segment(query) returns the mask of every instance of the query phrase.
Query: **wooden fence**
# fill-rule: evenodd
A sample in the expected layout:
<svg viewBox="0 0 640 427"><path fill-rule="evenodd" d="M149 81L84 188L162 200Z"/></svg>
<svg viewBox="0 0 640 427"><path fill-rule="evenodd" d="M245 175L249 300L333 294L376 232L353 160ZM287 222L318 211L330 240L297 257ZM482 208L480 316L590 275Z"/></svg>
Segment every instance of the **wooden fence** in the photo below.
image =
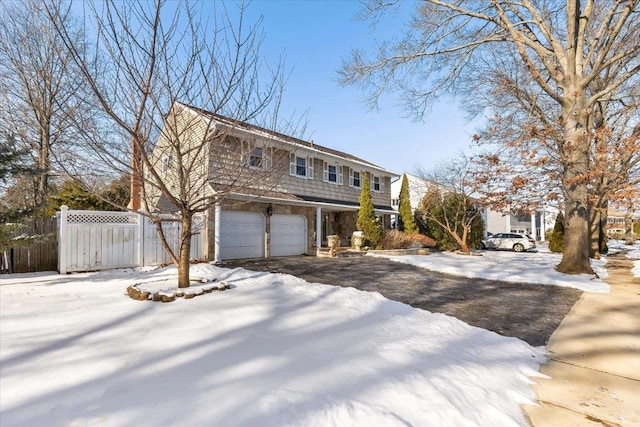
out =
<svg viewBox="0 0 640 427"><path fill-rule="evenodd" d="M36 218L27 220L18 225L11 246L0 248L0 273L21 273L43 271L57 271L58 257L58 238L56 217L49 218Z"/></svg>

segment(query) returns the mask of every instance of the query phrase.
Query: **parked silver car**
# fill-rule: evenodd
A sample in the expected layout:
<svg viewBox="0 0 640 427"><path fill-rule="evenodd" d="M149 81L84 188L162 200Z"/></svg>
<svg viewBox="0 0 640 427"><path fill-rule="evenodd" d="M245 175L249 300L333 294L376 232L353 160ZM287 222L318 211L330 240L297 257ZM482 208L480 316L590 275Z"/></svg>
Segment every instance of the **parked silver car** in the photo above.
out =
<svg viewBox="0 0 640 427"><path fill-rule="evenodd" d="M516 252L520 252L537 248L536 246L535 240L528 235L524 234L510 233L497 233L481 241L481 249L503 249L512 250Z"/></svg>

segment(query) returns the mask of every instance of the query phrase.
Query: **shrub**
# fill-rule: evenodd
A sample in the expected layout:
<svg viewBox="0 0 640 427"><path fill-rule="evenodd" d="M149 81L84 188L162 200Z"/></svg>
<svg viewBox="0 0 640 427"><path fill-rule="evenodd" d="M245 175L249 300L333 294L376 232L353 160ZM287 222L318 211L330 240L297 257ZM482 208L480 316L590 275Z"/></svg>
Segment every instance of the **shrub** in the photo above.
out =
<svg viewBox="0 0 640 427"><path fill-rule="evenodd" d="M398 230L389 230L384 233L382 244L382 248L387 250L392 249L404 249L426 247L435 247L436 243L435 240L427 236L419 234L408 234Z"/></svg>
<svg viewBox="0 0 640 427"><path fill-rule="evenodd" d="M411 233L410 238L414 244L419 244L423 247L433 248L437 246L437 244L436 240L428 236L421 234L412 234Z"/></svg>

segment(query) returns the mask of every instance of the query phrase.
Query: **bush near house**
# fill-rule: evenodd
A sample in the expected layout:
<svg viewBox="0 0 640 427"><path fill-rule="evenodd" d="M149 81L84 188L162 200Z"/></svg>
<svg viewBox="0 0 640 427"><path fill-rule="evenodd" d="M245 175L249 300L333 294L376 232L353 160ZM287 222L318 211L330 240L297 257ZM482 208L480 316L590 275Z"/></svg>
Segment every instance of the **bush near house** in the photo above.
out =
<svg viewBox="0 0 640 427"><path fill-rule="evenodd" d="M376 249L380 249L383 234L382 229L382 225L379 219L375 216L375 212L371 196L368 174L364 174L359 202L360 202L360 208L358 212L357 223L356 223L358 230L363 231L365 238L365 245Z"/></svg>
<svg viewBox="0 0 640 427"><path fill-rule="evenodd" d="M410 234L397 230L389 230L384 233L382 244L382 248L386 250L395 249L405 249L425 247L431 248L436 246L436 241L433 239L427 236L419 234Z"/></svg>

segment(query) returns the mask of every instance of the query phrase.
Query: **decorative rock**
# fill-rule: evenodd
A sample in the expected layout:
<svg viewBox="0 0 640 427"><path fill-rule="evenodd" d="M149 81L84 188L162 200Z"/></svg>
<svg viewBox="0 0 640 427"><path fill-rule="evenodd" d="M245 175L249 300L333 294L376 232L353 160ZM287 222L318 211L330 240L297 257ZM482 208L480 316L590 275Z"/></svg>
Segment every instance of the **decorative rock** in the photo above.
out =
<svg viewBox="0 0 640 427"><path fill-rule="evenodd" d="M142 283L138 283L131 285L126 288L126 294L131 298L136 300L145 301L151 300L161 302L171 302L178 298L191 299L195 297L206 293L210 293L215 290L222 291L230 288L230 286L224 282L213 284L213 282L217 282L217 279L208 280L206 279L199 279L198 282L204 284L204 286L199 286L183 289L175 289L171 291L164 290L154 293L138 289L138 286L143 285Z"/></svg>

